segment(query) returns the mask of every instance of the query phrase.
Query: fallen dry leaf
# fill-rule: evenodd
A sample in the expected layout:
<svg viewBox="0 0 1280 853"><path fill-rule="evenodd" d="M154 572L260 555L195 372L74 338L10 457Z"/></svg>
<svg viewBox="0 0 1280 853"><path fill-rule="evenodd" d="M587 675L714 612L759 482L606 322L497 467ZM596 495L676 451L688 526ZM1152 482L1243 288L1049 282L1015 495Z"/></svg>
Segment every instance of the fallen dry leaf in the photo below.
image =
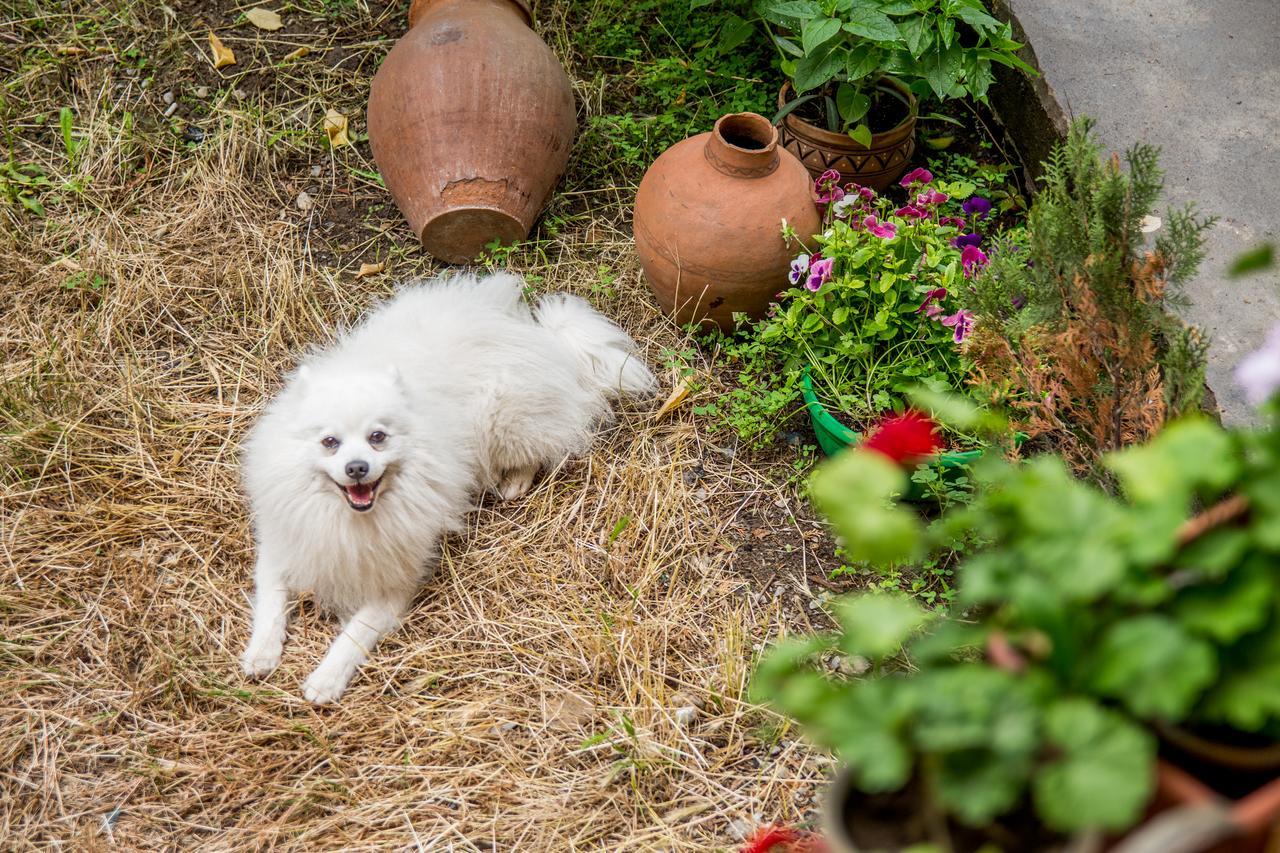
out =
<svg viewBox="0 0 1280 853"><path fill-rule="evenodd" d="M660 420L664 418L686 401L690 394L693 382L693 375L684 377L681 381L673 390L667 399L654 416L654 420Z"/></svg>
<svg viewBox="0 0 1280 853"><path fill-rule="evenodd" d="M212 59L215 69L219 69L236 63L236 58L234 53L230 48L226 47L220 39L211 31L209 34L209 39L212 55Z"/></svg>
<svg viewBox="0 0 1280 853"><path fill-rule="evenodd" d="M331 146L335 148L351 144L348 134L348 121L344 115L331 108L326 113L323 124L324 129L329 139Z"/></svg>
<svg viewBox="0 0 1280 853"><path fill-rule="evenodd" d="M362 278L374 275L383 271L385 267L385 261L373 264L369 263L362 263L356 275L357 278Z"/></svg>
<svg viewBox="0 0 1280 853"><path fill-rule="evenodd" d="M244 14L251 24L260 29L271 31L279 30L283 25L281 18L276 12L260 7L255 7L246 11Z"/></svg>
<svg viewBox="0 0 1280 853"><path fill-rule="evenodd" d="M310 48L306 46L302 46L284 56L282 61L293 61L304 57L310 53Z"/></svg>

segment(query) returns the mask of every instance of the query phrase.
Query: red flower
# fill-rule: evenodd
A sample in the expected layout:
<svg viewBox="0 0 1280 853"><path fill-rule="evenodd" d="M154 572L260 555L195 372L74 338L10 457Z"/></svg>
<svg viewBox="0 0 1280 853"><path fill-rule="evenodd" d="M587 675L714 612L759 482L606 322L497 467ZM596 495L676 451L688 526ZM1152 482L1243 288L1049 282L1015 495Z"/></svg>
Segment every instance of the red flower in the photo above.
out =
<svg viewBox="0 0 1280 853"><path fill-rule="evenodd" d="M752 837L748 839L740 849L739 853L826 853L827 848L821 837L810 832L800 831L776 825L767 825L759 828Z"/></svg>
<svg viewBox="0 0 1280 853"><path fill-rule="evenodd" d="M942 446L937 434L938 427L931 419L917 412L909 411L902 415L889 418L881 422L876 430L861 446L881 453L899 464L914 464L936 453Z"/></svg>

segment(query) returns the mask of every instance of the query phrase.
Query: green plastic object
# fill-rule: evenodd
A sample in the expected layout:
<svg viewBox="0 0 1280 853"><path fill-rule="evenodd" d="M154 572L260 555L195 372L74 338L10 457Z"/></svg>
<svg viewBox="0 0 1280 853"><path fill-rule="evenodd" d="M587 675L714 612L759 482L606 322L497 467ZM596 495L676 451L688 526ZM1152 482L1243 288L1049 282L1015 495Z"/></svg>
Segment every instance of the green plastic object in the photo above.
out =
<svg viewBox="0 0 1280 853"><path fill-rule="evenodd" d="M806 368L802 381L802 395L820 446L825 455L832 457L848 446L855 446L861 442L862 434L844 425L824 407L815 394L810 373ZM942 468L948 470L961 468L975 461L982 456L982 450L944 452L940 455L938 460ZM925 497L919 484L913 482L906 496L907 500L920 500Z"/></svg>

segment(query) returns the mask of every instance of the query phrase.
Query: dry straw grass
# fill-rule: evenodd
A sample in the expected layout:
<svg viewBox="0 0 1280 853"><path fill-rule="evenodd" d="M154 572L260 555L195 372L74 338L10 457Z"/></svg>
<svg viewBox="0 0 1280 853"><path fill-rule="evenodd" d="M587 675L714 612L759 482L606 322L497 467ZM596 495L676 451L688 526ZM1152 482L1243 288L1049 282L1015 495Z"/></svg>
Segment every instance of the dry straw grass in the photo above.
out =
<svg viewBox="0 0 1280 853"><path fill-rule="evenodd" d="M264 685L245 683L235 663L245 635L252 544L236 479L237 442L302 345L323 340L392 288L390 277L354 278L360 260L389 257L397 274L428 270L394 220L326 256L319 252L327 216L380 194L343 167L368 168L356 150L329 154L314 139L326 102L343 97L323 64L294 72L271 94L214 97L204 143L188 149L156 122L124 130L124 113L158 116L163 79L147 90L96 55L57 54L79 7L48 9L51 35L33 52L20 14L5 32L27 43L5 57L16 160L38 165L61 191L42 219L1 207L0 266L0 522L0 839L10 849L324 848L704 850L730 847L733 820L802 820L825 763L741 699L753 648L797 619L780 601L762 598L734 568L733 527L744 508L794 500L766 474L712 448L688 412L656 423L645 406L626 411L586 458L569 462L521 501L479 508L466 535L449 542L439 573L335 710L317 710L302 702L298 687L336 628L331 618L304 605L293 626L284 664ZM603 188L590 211L526 258L541 287L583 291L644 341L650 356L688 343L655 315L617 209L627 190ZM134 3L120 33L103 37L115 61L133 34L154 26L162 44L195 62L202 32ZM305 215L291 206L312 162L325 166L316 208ZM60 103L74 108L80 149L70 163L53 120ZM342 85L359 92L374 48L364 48ZM601 265L618 275L610 289L598 288ZM687 725L675 713L690 704L701 709ZM229 41L248 63L250 46ZM700 463L700 483L683 475Z"/></svg>

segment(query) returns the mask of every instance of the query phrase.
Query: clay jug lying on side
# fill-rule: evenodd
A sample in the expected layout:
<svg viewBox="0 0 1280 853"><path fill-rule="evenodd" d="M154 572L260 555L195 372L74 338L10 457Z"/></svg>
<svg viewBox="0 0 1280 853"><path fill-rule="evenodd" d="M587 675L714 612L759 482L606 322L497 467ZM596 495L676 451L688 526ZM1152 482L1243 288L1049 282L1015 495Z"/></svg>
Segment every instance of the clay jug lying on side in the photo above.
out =
<svg viewBox="0 0 1280 853"><path fill-rule="evenodd" d="M686 139L664 152L644 176L637 193L633 226L641 267L664 312L682 324L693 321L712 322L727 332L733 328L733 314L742 312L753 318L762 317L776 294L788 288L787 276L791 259L804 249L784 243L781 220L786 219L801 239L808 239L820 228L820 217L813 198L810 176L798 159L778 145L778 131L763 117L749 112L721 117L712 131Z"/></svg>
<svg viewBox="0 0 1280 853"><path fill-rule="evenodd" d="M472 260L495 238L505 244L525 238L567 165L575 130L575 109L571 83L554 55L533 30L528 0L415 0L410 11L410 30L391 50L373 80L368 111L368 130L373 153L388 190L429 254L456 264Z"/></svg>

